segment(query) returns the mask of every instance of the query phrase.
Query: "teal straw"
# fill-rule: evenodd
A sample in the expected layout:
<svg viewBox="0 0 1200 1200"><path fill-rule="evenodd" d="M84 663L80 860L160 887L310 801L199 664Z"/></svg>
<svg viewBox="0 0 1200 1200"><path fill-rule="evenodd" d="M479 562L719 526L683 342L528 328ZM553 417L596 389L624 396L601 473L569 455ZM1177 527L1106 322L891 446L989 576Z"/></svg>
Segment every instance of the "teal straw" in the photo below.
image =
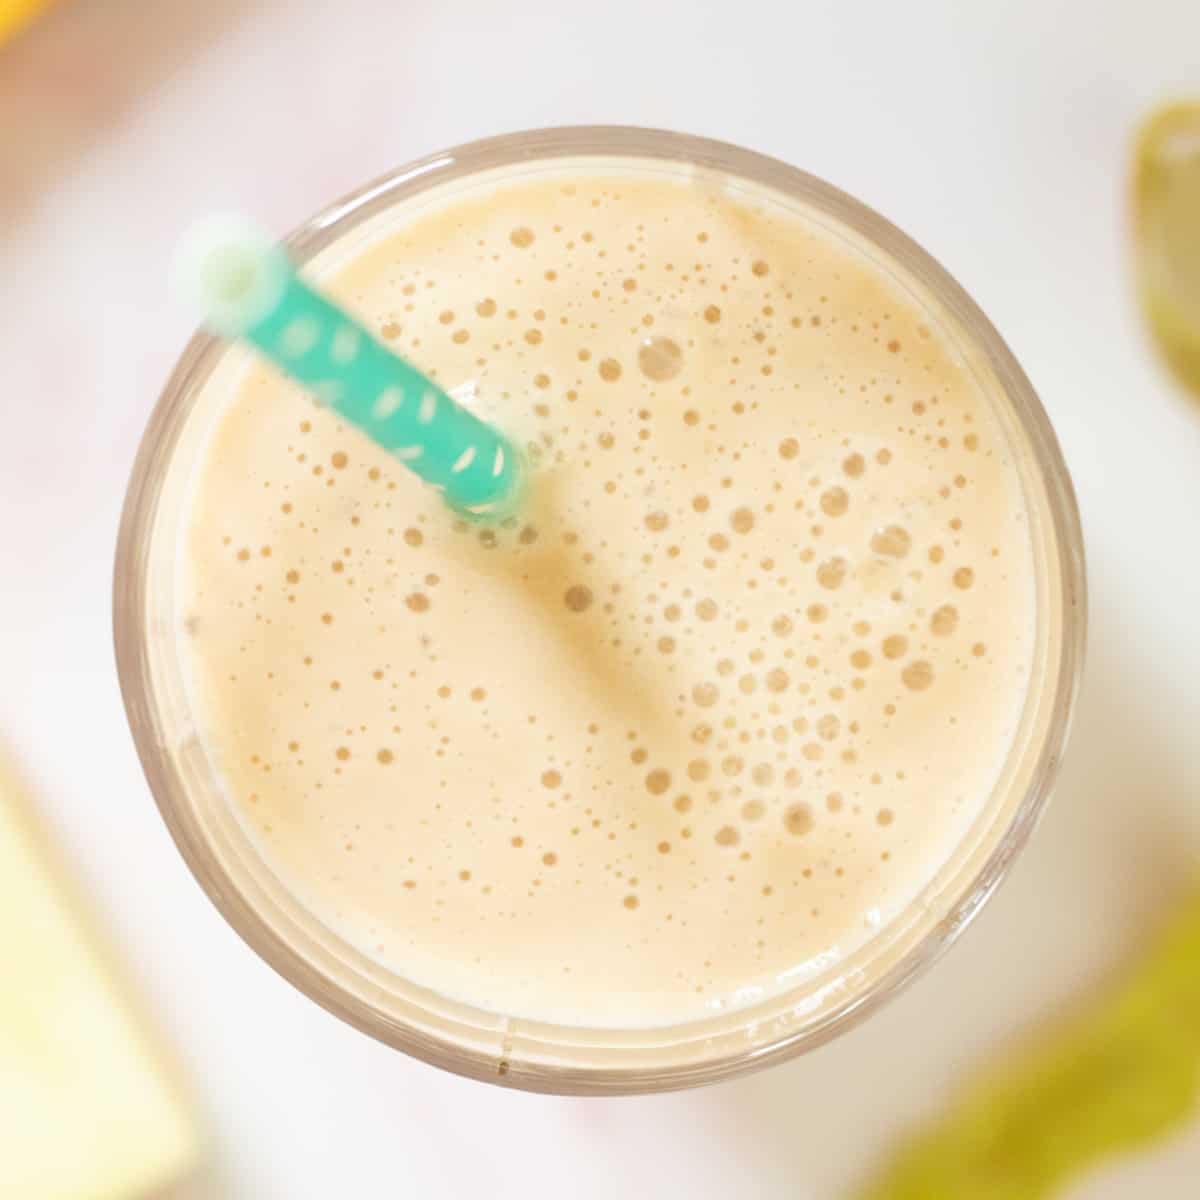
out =
<svg viewBox="0 0 1200 1200"><path fill-rule="evenodd" d="M212 219L193 228L181 246L179 265L180 282L204 316L204 324L212 333L251 344L272 363L303 386L320 403L363 432L421 478L442 491L450 506L472 517L508 515L518 505L524 464L514 444L463 406L411 364L395 355L358 321L300 278L283 247L237 219Z"/></svg>

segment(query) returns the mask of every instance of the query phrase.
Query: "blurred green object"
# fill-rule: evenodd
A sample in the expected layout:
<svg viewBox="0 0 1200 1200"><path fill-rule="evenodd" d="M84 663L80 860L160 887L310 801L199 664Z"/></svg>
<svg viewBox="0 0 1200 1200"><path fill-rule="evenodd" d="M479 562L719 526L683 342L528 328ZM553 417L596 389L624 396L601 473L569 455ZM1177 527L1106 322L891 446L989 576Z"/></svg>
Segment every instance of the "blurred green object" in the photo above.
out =
<svg viewBox="0 0 1200 1200"><path fill-rule="evenodd" d="M1200 1092L1200 892L1162 935L1145 961L1116 993L1024 1055L1016 1055L966 1092L948 1115L899 1151L874 1183L860 1194L860 1200L1042 1200L1101 1159L1136 1148L1171 1131L1190 1115Z"/></svg>
<svg viewBox="0 0 1200 1200"><path fill-rule="evenodd" d="M1200 102L1172 104L1157 111L1143 124L1137 140L1134 181L1134 230L1139 288L1150 327L1163 356L1181 382L1200 396Z"/></svg>

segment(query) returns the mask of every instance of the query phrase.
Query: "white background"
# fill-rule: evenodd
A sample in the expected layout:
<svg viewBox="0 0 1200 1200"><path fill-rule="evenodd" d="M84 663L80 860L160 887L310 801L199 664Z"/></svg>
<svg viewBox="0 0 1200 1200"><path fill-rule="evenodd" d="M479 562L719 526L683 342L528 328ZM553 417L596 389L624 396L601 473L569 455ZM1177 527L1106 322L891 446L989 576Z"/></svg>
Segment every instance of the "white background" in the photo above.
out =
<svg viewBox="0 0 1200 1200"><path fill-rule="evenodd" d="M300 1200L334 1197L750 1196L798 1200L843 1198L891 1138L929 1111L998 1044L1094 989L1139 946L1183 890L1200 857L1200 766L1192 749L1200 721L1200 578L1195 520L1200 479L1200 413L1166 379L1149 355L1129 289L1126 206L1131 132L1149 105L1200 86L1200 5L1193 0L1035 0L856 3L851 0L608 0L583 5L542 0L66 0L26 37L0 50L0 588L0 735L23 761L46 819L65 845L195 1079L216 1150L223 1197ZM217 207L242 207L281 232L368 177L443 145L520 127L583 122L655 124L736 141L803 166L877 206L942 260L990 314L1042 393L1077 483L1091 560L1091 655L1073 743L1053 808L1032 848L973 931L939 968L866 1026L804 1060L699 1093L621 1101L575 1101L502 1092L413 1063L335 1022L272 975L217 917L178 859L150 800L124 723L110 648L109 568L123 486L141 430L189 324L166 294L171 243L192 215ZM1081 1181L1069 1200L1195 1197L1200 1170L1200 1118L1171 1142Z"/></svg>

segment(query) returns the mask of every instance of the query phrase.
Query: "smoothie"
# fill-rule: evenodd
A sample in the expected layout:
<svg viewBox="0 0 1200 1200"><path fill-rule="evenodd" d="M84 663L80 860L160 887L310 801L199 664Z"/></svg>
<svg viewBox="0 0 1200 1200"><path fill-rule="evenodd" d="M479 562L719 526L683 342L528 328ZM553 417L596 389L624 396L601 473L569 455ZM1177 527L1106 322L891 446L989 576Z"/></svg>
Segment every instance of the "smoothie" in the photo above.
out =
<svg viewBox="0 0 1200 1200"><path fill-rule="evenodd" d="M387 341L528 449L534 483L521 519L496 527L460 521L398 462L265 366L250 365L223 403L193 477L188 532L179 567L179 638L203 738L239 818L280 880L312 913L371 957L423 986L490 1011L572 1025L637 1028L684 1023L838 970L839 962L886 926L936 874L980 813L1009 753L1025 699L1035 635L1035 568L1023 492L1011 451L981 384L936 322L860 246L766 194L613 167L497 180L459 190L375 228L322 282Z"/></svg>

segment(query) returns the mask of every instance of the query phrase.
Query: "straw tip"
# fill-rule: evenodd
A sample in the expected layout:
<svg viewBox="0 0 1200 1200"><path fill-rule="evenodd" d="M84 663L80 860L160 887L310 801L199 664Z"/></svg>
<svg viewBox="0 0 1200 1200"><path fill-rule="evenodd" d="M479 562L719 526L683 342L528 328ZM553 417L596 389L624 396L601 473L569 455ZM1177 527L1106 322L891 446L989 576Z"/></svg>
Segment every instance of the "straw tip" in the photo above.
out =
<svg viewBox="0 0 1200 1200"><path fill-rule="evenodd" d="M204 324L215 333L230 337L241 336L270 313L283 293L287 275L287 258L280 245L242 216L217 214L198 220L184 233L175 256L173 274L176 290L201 314Z"/></svg>
<svg viewBox="0 0 1200 1200"><path fill-rule="evenodd" d="M470 520L492 524L502 523L508 519L518 517L527 504L530 485L530 473L528 459L514 444L505 444L505 468L497 479L495 488L485 500L463 503L447 495L450 506Z"/></svg>

